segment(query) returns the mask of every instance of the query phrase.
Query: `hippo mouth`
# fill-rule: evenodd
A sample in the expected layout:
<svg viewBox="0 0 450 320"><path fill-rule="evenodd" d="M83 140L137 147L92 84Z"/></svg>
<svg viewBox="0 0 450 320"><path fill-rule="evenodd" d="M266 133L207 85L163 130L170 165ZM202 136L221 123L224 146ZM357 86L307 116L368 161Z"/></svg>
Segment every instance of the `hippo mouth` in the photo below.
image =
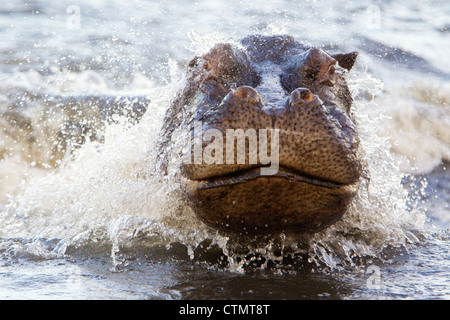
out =
<svg viewBox="0 0 450 320"><path fill-rule="evenodd" d="M283 178L289 181L294 181L301 182L321 187L336 189L350 185L351 184L346 184L321 178L287 168L279 167L277 173L270 175L262 174L261 167L251 168L251 169L234 172L226 175L209 178L207 179L197 180L197 189L204 189L217 188L227 186L231 186L244 183L262 178Z"/></svg>
<svg viewBox="0 0 450 320"><path fill-rule="evenodd" d="M334 223L342 217L358 189L358 183L345 184L298 172L281 166L274 175L266 175L260 172L262 167L254 167L254 168L238 171L224 175L198 180L187 180L186 189L192 207L201 219L209 225L226 232L249 234L264 234L276 232L299 233L305 233L315 232Z"/></svg>

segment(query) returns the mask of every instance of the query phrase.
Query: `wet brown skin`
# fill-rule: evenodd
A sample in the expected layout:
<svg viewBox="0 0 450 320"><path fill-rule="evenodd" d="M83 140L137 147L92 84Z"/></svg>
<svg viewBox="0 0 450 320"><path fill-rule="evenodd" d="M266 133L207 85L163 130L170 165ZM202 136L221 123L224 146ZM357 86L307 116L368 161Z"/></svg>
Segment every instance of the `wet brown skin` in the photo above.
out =
<svg viewBox="0 0 450 320"><path fill-rule="evenodd" d="M204 161L197 164L181 164L180 169L183 187L190 205L198 216L206 223L222 231L253 234L315 232L324 228L339 220L347 210L357 190L362 171L362 167L359 155L359 141L351 113L352 98L345 80L345 73L351 69L357 56L354 52L346 54L328 54L318 48L309 48L296 41L290 36L268 36L254 35L242 39L239 44L218 44L203 56L194 58L189 64L186 85L176 98L167 112L163 128L161 146L161 164L166 170L174 153L169 152L177 143L174 132L194 132L194 121L201 121L203 132L209 129L218 129L225 138L227 129L269 129L279 129L279 144L274 146L279 152L279 171L273 175L262 175L260 168L269 165L259 162L250 164L249 143L247 139L245 150L245 163L237 164L238 141L234 140L235 160L232 164L208 164ZM210 142L203 141L203 151ZM273 142L269 136L269 151Z"/></svg>

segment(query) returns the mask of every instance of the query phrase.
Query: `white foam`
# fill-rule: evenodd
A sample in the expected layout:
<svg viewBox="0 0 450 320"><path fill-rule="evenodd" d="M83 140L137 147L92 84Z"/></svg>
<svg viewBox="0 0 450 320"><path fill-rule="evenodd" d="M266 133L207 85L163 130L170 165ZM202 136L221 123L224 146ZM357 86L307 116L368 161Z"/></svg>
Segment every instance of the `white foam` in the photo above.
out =
<svg viewBox="0 0 450 320"><path fill-rule="evenodd" d="M450 83L444 83L437 87L428 83L420 83L416 82L404 87L393 88L377 100L376 112L385 112L387 117L378 131L379 134L389 138L394 155L401 161L401 167L402 171L415 174L429 173L444 161L450 161Z"/></svg>
<svg viewBox="0 0 450 320"><path fill-rule="evenodd" d="M206 239L211 239L228 255L231 271L242 272L245 262L226 236L222 236L199 221L185 203L176 180L172 176L165 177L155 168L156 144L165 110L184 80L177 78L173 83L148 90L152 101L140 123L131 127L127 121L121 121L107 126L104 133L104 142L88 142L75 151L73 158L67 157L57 169L43 171L28 177L19 193L14 195L0 219L4 237L22 236L26 238L42 237L63 239L57 251L62 254L69 245L97 238L99 234L112 244L112 254L114 261L118 263L117 252L124 246L132 246L134 239L138 233L149 239L149 244L180 242L186 245L191 258L196 245ZM391 153L389 138L376 134L388 118L377 111L377 106L371 99L382 89L382 83L363 72L349 79L352 92L356 98L354 109L367 168L366 176L370 178L362 187L350 210L341 221L328 229L310 237L278 236L265 243L249 244L248 250L277 260L275 252L281 245L286 251L307 253L312 261L333 268L352 263L352 257L368 255L376 257L387 245L400 246L416 241L425 223L424 212L406 210L407 195L401 184L403 174ZM170 68L172 76L182 74L173 61ZM362 97L370 97L368 102Z"/></svg>

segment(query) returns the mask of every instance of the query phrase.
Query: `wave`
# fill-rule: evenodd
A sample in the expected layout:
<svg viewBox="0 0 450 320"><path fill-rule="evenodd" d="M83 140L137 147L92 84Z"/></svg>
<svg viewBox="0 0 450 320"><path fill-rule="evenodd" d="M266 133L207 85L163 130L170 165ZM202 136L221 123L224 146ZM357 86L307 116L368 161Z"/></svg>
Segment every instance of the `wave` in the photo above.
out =
<svg viewBox="0 0 450 320"><path fill-rule="evenodd" d="M413 174L423 174L430 173L442 163L450 161L450 83L442 83L438 85L432 83L416 81L406 87L392 88L377 100L377 105L373 112L384 112L387 117L382 126L378 131L379 135L388 137L392 146L391 150L398 160L402 171Z"/></svg>
<svg viewBox="0 0 450 320"><path fill-rule="evenodd" d="M57 98L31 96L29 100L20 99L21 104L15 109L9 105L0 118L6 131L11 130L12 140L3 140L3 158L0 162L0 178L7 182L2 190L5 207L0 217L0 236L4 239L51 239L51 246L42 246L45 241L28 242L20 247L26 251L37 246L49 257L85 252L89 254L104 250L109 253L116 268L123 267L127 262L127 255L148 254L153 257L159 249L166 255L174 254L190 259L209 255L233 272L243 272L250 266L261 268L292 265L299 261L332 269L351 266L365 257L380 259L386 248L405 248L418 243L426 236L427 218L422 210L407 207L408 193L402 185L404 174L398 161L391 151L392 138L377 134L390 119L376 109L386 97L381 96L382 82L361 71L348 80L355 98L354 111L359 127L367 170L362 186L351 208L341 221L320 233L312 235L280 235L254 238L225 235L204 225L186 204L180 192L177 180L172 176L163 176L156 168L156 143L165 110L184 81L176 63L171 63L172 82L164 86L154 86L147 91L145 105L137 104L147 111L136 118L136 114L111 112L107 117L101 117L102 112L91 113L110 98L81 97ZM57 108L49 114L54 99L69 103L74 100L82 112L72 119L67 114L61 118L73 120L73 128L61 141L71 143L51 164L47 158L39 160L56 146L54 136L64 125L64 121L54 124L58 112L64 113L64 108ZM97 125L99 139L92 137L92 130L82 131L78 125ZM38 152L24 152L40 140ZM20 175L10 175L13 169ZM82 143L76 139L84 137Z"/></svg>

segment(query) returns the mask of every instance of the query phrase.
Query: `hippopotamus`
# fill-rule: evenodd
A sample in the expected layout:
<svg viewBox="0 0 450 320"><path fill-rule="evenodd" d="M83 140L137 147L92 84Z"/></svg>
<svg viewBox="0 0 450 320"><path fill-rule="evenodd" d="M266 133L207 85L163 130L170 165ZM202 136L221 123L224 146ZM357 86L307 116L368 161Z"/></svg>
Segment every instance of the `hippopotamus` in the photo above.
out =
<svg viewBox="0 0 450 320"><path fill-rule="evenodd" d="M312 233L322 230L340 220L349 207L359 187L363 169L359 138L351 108L353 100L346 81L346 73L351 70L357 57L357 52L343 53L328 53L317 47L306 46L289 35L266 36L250 35L237 42L218 43L206 54L195 57L188 63L184 86L173 100L165 115L159 148L162 155L160 161L163 170L177 173L188 204L202 221L221 232L245 234ZM188 142L176 149L180 139Z"/></svg>

